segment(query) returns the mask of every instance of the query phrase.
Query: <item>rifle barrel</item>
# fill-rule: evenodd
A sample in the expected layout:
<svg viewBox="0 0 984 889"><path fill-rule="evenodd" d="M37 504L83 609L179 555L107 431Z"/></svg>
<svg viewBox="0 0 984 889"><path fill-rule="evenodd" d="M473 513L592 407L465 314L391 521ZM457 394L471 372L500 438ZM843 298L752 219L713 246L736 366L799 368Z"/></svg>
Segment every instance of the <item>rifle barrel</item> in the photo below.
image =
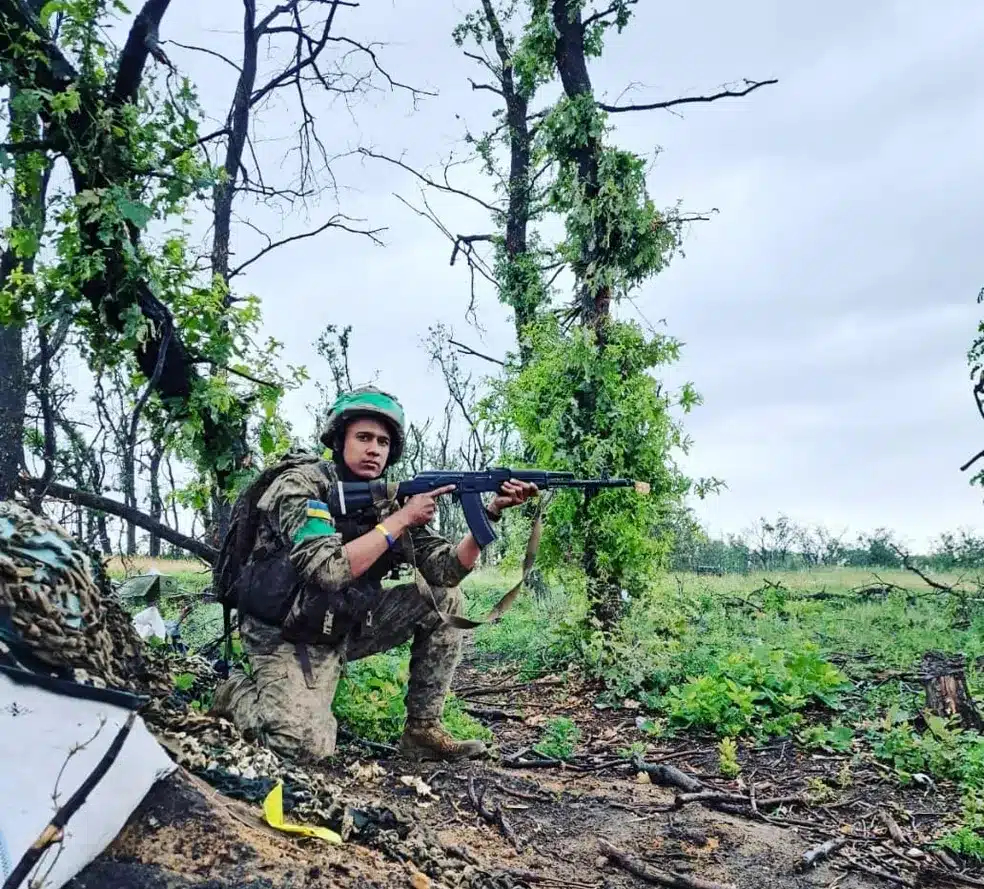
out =
<svg viewBox="0 0 984 889"><path fill-rule="evenodd" d="M563 478L561 479L552 479L547 483L552 487L628 487L633 486L637 483L634 480L618 478L596 479L585 479Z"/></svg>

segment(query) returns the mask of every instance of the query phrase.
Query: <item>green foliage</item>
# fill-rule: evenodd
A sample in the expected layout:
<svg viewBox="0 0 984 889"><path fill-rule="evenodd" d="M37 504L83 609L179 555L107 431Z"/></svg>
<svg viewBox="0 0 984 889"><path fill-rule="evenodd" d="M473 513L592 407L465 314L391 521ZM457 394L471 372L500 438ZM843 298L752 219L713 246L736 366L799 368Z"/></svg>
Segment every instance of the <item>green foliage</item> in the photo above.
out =
<svg viewBox="0 0 984 889"><path fill-rule="evenodd" d="M333 703L333 712L338 720L359 737L391 744L401 736L406 717L405 697L409 675L409 646L405 645L390 652L376 655L348 664L338 687ZM449 734L460 740L477 738L489 741L493 738L488 729L465 712L456 698L449 694L443 712L443 723Z"/></svg>
<svg viewBox="0 0 984 889"><path fill-rule="evenodd" d="M561 760L569 760L573 754L576 745L580 738L580 731L574 722L566 717L556 717L548 722L545 726L541 740L532 747L537 752L546 757Z"/></svg>
<svg viewBox="0 0 984 889"><path fill-rule="evenodd" d="M552 499L539 554L541 570L551 572L580 559L589 534L599 553L597 568L603 577L616 579L631 592L640 590L665 563L670 539L653 534L665 503L681 497L691 484L672 464L671 449L686 446L681 431L669 413L670 402L648 371L675 360L679 346L669 338L647 339L637 325L627 322L611 324L606 342L599 350L590 329L580 328L563 335L555 319L544 319L531 334L533 358L497 384L487 408L518 429L537 466L574 472L581 477L611 475L649 480L654 494L643 498L630 489L603 490L591 502L585 518L581 515L582 492L560 492ZM589 387L594 396L590 405L580 398ZM685 392L679 403L685 403L689 397Z"/></svg>
<svg viewBox="0 0 984 889"><path fill-rule="evenodd" d="M973 789L966 793L962 800L961 822L960 826L941 835L934 845L977 861L984 862L984 790Z"/></svg>
<svg viewBox="0 0 984 889"><path fill-rule="evenodd" d="M188 673L181 673L174 676L173 681L174 687L181 691L187 691L194 685L196 678L194 674Z"/></svg>
<svg viewBox="0 0 984 889"><path fill-rule="evenodd" d="M854 739L854 731L848 726L836 720L828 727L822 724L816 724L807 726L797 734L798 741L808 749L816 749L831 753L843 753L850 752Z"/></svg>
<svg viewBox="0 0 984 889"><path fill-rule="evenodd" d="M737 777L742 770L737 758L737 746L733 738L729 737L723 737L718 745L719 761L719 771L723 776L731 778Z"/></svg>
<svg viewBox="0 0 984 889"><path fill-rule="evenodd" d="M451 736L458 740L464 740L479 739L489 743L493 740L493 734L488 728L464 711L460 701L453 695L449 695L446 700L442 716L443 725Z"/></svg>
<svg viewBox="0 0 984 889"><path fill-rule="evenodd" d="M952 780L969 790L984 791L984 737L974 732L966 731L931 713L924 714L927 730L921 733L916 730L907 715L897 706L893 706L869 734L872 740L874 753L881 760L889 764L904 783L911 782L915 774L927 774L935 778Z"/></svg>
<svg viewBox="0 0 984 889"><path fill-rule="evenodd" d="M339 684L333 704L333 712L353 733L364 738L381 742L391 742L398 738L402 730L406 715L404 699L409 675L409 658L405 651L397 651L377 655L349 664Z"/></svg>
<svg viewBox="0 0 984 889"><path fill-rule="evenodd" d="M40 229L35 218L15 219L3 235L24 259L43 258L30 273L18 268L0 295L0 323L51 325L70 316L85 358L94 372L123 364L133 392L147 383L132 357L153 331L137 300L144 286L172 311L177 333L196 365L212 369L198 375L186 397L166 404L155 395L145 410L172 453L191 462L203 487L212 487L217 477L227 482L232 495L245 479L233 469L251 463L261 466L287 449L289 432L278 413L280 397L305 379L303 368L278 369L281 343L256 341L261 319L256 296L232 294L225 283L199 271L197 250L189 245L191 215L197 201L209 194L223 174L209 162L199 145L201 114L195 89L188 79L169 74L167 86L157 86L153 67L145 71L133 101L118 102L113 95L119 52L107 39L111 18L127 10L122 3L103 0L61 0L44 5L41 22L58 21L57 35L51 39L79 75L54 91L15 81L19 70L4 60L4 72L15 88L14 116L39 116L46 122L46 137L69 162L74 176L54 180L46 201L47 227ZM47 158L41 151L19 155L15 185L31 199L38 199ZM29 56L40 48L33 36L13 51ZM265 384L244 379L252 367L264 367ZM36 133L11 127L11 142L36 137ZM107 315L122 319L122 332L107 322ZM254 443L252 454L242 453L245 437Z"/></svg>
<svg viewBox="0 0 984 889"><path fill-rule="evenodd" d="M897 706L892 706L885 715L868 733L876 757L891 766L902 783L910 783L918 776L954 781L963 792L961 824L938 838L937 845L973 859L984 861L984 736L966 730L933 714L925 713L926 731L918 732L907 714Z"/></svg>
<svg viewBox="0 0 984 889"><path fill-rule="evenodd" d="M760 734L784 734L803 720L801 711L813 703L835 708L841 705L837 694L850 687L846 677L819 655L815 647L795 652L758 646L747 652L734 652L703 675L690 678L681 686L671 686L665 698L671 724L687 727L704 727L722 735L736 735L757 727Z"/></svg>

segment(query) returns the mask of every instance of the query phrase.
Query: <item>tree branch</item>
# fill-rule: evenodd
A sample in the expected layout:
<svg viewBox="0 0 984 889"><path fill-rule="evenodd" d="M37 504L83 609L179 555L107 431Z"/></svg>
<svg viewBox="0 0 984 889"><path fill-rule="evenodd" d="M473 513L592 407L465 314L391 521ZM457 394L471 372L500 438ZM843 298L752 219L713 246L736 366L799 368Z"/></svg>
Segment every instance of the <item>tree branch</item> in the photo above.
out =
<svg viewBox="0 0 984 889"><path fill-rule="evenodd" d="M618 10L620 3L616 2L610 5L607 9L591 14L583 21L582 28L586 28L595 22L603 19ZM626 5L635 5L639 0L627 0Z"/></svg>
<svg viewBox="0 0 984 889"><path fill-rule="evenodd" d="M477 351L472 348L453 339L449 339L449 343L457 348L460 353L470 355L481 358L487 361L505 367L505 362L501 360Z"/></svg>
<svg viewBox="0 0 984 889"><path fill-rule="evenodd" d="M772 79L764 81L752 81L745 79L746 89L736 91L726 90L710 95L679 98L662 102L647 104L637 104L618 106L598 102L598 107L607 112L614 113L633 111L642 111L662 109L667 109L687 104L708 103L729 97L742 97L764 86L777 84L779 79Z"/></svg>
<svg viewBox="0 0 984 889"><path fill-rule="evenodd" d="M901 559L904 568L915 574L929 586L939 591L949 593L953 593L953 587L941 583L931 578L916 566L911 563L909 554L905 552L897 546L892 543L891 547Z"/></svg>
<svg viewBox="0 0 984 889"><path fill-rule="evenodd" d="M444 192L455 194L470 199L491 213L498 214L502 212L500 209L469 193L446 184L441 184L419 172L402 161L377 153L365 148L360 148L358 152L368 157L388 162L405 170L427 185Z"/></svg>
<svg viewBox="0 0 984 889"><path fill-rule="evenodd" d="M471 85L473 91L490 91L501 97L505 96L504 92L501 89L490 84L478 83L470 78L469 77L469 82Z"/></svg>
<svg viewBox="0 0 984 889"><path fill-rule="evenodd" d="M368 236L377 246L383 246L383 242L377 237L378 233L385 231L386 227L369 230L356 229L348 226L337 220L350 218L340 214L336 214L324 224L313 230L284 238L278 241L272 241L267 237L269 244L252 257L229 272L229 279L233 278L250 265L254 263L270 252L289 243L313 237L331 228L338 228L353 234Z"/></svg>
<svg viewBox="0 0 984 889"><path fill-rule="evenodd" d="M213 564L218 554L217 550L206 543L187 536L156 520L141 511L107 497L75 489L63 484L53 482L48 484L45 492L47 496L83 507L112 515L132 523L197 556L209 564ZM24 491L29 493L43 486L42 480L22 476L18 483Z"/></svg>
<svg viewBox="0 0 984 889"><path fill-rule="evenodd" d="M34 87L60 93L74 83L78 75L74 68L28 8L19 0L0 0L0 58L18 60L18 64L0 68L0 84L7 85L20 79L29 67L31 80ZM31 53L24 53L22 45L28 41L33 44ZM32 53L39 53L43 58L35 62L31 57Z"/></svg>
<svg viewBox="0 0 984 889"><path fill-rule="evenodd" d="M174 40L165 41L166 44L174 45L188 50L207 54L219 59L227 64L240 74L242 74L242 68L222 53L207 48L184 44Z"/></svg>
<svg viewBox="0 0 984 889"><path fill-rule="evenodd" d="M162 62L159 46L159 25L170 4L170 0L147 0L136 17L128 35L120 60L111 98L111 104L118 106L135 100L139 89L147 56L152 54Z"/></svg>

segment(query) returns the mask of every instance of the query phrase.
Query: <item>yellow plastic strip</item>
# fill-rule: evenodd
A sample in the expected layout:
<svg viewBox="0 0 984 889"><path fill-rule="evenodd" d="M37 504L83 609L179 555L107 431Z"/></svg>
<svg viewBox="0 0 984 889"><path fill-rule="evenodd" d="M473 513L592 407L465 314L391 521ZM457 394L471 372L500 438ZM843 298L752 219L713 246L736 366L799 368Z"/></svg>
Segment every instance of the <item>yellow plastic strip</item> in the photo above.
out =
<svg viewBox="0 0 984 889"><path fill-rule="evenodd" d="M276 785L265 798L263 804L263 811L267 824L282 832L320 838L335 844L342 844L342 839L339 834L327 828L302 824L292 824L284 821L283 810L283 783L279 780Z"/></svg>

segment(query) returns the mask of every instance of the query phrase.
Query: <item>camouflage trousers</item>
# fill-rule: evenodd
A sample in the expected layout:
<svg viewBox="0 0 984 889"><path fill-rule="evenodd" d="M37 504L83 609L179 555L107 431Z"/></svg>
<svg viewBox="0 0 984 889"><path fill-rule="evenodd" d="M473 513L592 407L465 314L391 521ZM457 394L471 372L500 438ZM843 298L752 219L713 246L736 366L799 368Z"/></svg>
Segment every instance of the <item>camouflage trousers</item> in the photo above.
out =
<svg viewBox="0 0 984 889"><path fill-rule="evenodd" d="M295 645L282 640L279 629L242 614L240 621L240 637L249 660L250 672L237 672L217 688L211 714L231 720L246 739L298 760L317 760L334 754L338 726L331 706L345 663L383 652L412 639L409 682L406 703L408 718L439 719L462 647L461 631L443 624L412 583L381 590L372 608L372 623L334 646L307 645L312 681L307 683ZM433 587L436 603L441 610L454 614L463 613L460 589Z"/></svg>

